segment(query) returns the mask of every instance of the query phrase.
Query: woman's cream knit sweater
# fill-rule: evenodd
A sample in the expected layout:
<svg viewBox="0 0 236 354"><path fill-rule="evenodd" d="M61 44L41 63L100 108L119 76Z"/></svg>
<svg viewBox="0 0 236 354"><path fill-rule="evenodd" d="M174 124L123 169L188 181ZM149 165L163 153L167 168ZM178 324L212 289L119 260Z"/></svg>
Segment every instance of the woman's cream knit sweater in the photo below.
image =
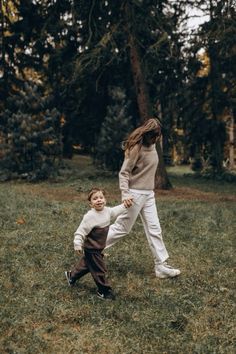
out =
<svg viewBox="0 0 236 354"><path fill-rule="evenodd" d="M130 151L128 156L126 156L120 171L119 176L119 182L120 188L122 195L122 200L123 200L131 196L130 195L129 189L146 190L153 190L155 187L155 174L157 169L158 163L158 157L156 149L154 144L148 147L142 145L140 150L139 145L135 145L133 149Z"/></svg>

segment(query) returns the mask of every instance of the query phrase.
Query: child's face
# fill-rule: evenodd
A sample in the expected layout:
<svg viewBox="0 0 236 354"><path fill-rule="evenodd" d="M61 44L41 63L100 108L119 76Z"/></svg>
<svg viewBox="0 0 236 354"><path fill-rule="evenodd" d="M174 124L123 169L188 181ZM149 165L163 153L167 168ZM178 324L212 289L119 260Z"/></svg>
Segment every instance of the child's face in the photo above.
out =
<svg viewBox="0 0 236 354"><path fill-rule="evenodd" d="M96 211L100 211L103 210L103 209L106 204L106 200L103 193L101 191L95 192L97 193L92 194L90 202L90 206L96 210Z"/></svg>

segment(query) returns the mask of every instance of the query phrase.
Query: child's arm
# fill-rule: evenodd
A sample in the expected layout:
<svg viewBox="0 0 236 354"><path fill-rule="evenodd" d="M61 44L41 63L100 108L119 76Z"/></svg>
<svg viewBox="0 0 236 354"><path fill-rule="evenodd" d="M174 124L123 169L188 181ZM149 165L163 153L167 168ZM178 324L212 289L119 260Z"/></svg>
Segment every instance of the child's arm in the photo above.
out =
<svg viewBox="0 0 236 354"><path fill-rule="evenodd" d="M86 237L89 233L91 231L91 227L87 219L86 214L83 218L81 223L78 228L74 234L74 247L75 251L77 251L81 252L83 248L84 241Z"/></svg>
<svg viewBox="0 0 236 354"><path fill-rule="evenodd" d="M123 203L119 205L114 207L110 208L110 213L111 219L115 219L116 218L121 214L125 212L126 208L125 204Z"/></svg>

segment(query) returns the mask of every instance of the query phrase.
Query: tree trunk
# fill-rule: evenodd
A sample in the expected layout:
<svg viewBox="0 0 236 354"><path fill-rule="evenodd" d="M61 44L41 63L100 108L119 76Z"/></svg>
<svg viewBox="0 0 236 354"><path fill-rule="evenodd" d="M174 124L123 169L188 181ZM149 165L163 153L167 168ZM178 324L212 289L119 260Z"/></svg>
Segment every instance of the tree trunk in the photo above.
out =
<svg viewBox="0 0 236 354"><path fill-rule="evenodd" d="M159 159L159 162L155 179L155 189L161 189L168 190L173 188L167 174L166 168L165 168L163 156L162 149L160 142L158 142L156 146Z"/></svg>
<svg viewBox="0 0 236 354"><path fill-rule="evenodd" d="M134 38L132 34L130 34L129 37L130 55L130 59L131 67L136 94L139 113L141 120L142 123L150 117L150 115L151 109L145 81L143 75L140 60L138 51Z"/></svg>
<svg viewBox="0 0 236 354"><path fill-rule="evenodd" d="M230 110L229 130L229 167L230 169L234 169L235 165L235 158L234 153L235 145L234 147L235 142L234 131L234 119L233 110Z"/></svg>
<svg viewBox="0 0 236 354"><path fill-rule="evenodd" d="M7 87L6 69L5 68L6 64L5 43L5 24L4 13L3 4L1 0L0 3L0 14L1 30L0 49L2 53L2 63L0 67L1 73L2 77L3 75L4 84L2 88L1 87L0 98L4 101L6 97Z"/></svg>
<svg viewBox="0 0 236 354"><path fill-rule="evenodd" d="M213 119L215 124L218 124L220 121L219 112L218 95L221 90L219 82L219 71L217 57L215 53L215 44L213 39L209 37L209 45L208 49L210 64L210 70L209 74L210 84L211 106L211 110ZM221 174L223 169L223 153L224 145L217 135L216 135L213 143L212 152L211 165L213 169L217 174ZM210 20L214 22L214 18L213 14L214 8L212 0L210 0Z"/></svg>
<svg viewBox="0 0 236 354"><path fill-rule="evenodd" d="M129 24L132 23L131 14L131 10L129 6L127 2L125 9L127 28L127 34L129 42L130 54L130 59L131 67L133 78L136 94L141 124L142 123L152 116L152 112L149 95L144 75L142 68L138 46L135 39L135 36L131 30ZM168 178L164 163L161 145L159 141L157 144L157 150L159 158L159 163L155 183L157 189L168 189L172 188L171 184Z"/></svg>
<svg viewBox="0 0 236 354"><path fill-rule="evenodd" d="M171 189L173 188L169 179L167 173L164 162L163 154L163 150L162 141L158 141L156 145L159 161L158 167L155 179L155 189L162 189L166 190ZM162 118L162 113L161 106L160 102L157 102L157 108L158 116L161 120Z"/></svg>

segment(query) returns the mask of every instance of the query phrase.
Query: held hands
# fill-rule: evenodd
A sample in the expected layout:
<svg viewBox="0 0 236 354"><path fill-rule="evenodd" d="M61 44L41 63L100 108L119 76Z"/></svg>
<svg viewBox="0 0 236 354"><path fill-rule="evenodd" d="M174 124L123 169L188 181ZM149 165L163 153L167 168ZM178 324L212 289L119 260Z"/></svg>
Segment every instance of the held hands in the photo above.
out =
<svg viewBox="0 0 236 354"><path fill-rule="evenodd" d="M78 250L75 250L77 256L81 256L83 253L82 249Z"/></svg>
<svg viewBox="0 0 236 354"><path fill-rule="evenodd" d="M124 200L123 201L124 206L127 208L131 207L133 204L133 199L134 198L130 197Z"/></svg>

